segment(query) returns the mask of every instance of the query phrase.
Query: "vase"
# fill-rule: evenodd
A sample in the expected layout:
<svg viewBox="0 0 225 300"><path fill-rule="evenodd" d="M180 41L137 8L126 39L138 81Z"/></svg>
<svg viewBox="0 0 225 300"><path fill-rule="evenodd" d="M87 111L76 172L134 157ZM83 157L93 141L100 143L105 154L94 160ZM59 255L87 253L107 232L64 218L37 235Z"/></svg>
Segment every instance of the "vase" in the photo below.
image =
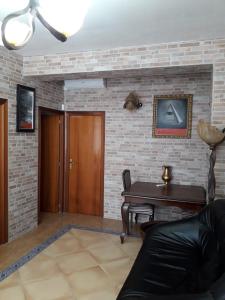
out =
<svg viewBox="0 0 225 300"><path fill-rule="evenodd" d="M171 173L171 171L172 167L170 166L163 165L162 168L163 169L162 180L163 180L165 185L169 185L168 184L172 178Z"/></svg>

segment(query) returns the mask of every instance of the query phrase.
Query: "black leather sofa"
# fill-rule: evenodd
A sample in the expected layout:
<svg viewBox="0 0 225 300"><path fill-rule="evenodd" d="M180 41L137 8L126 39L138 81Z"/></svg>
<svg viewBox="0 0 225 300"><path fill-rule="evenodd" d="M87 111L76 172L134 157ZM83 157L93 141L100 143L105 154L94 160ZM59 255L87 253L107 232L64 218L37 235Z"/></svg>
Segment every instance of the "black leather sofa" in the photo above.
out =
<svg viewBox="0 0 225 300"><path fill-rule="evenodd" d="M206 206L198 215L188 218L182 220L155 225L146 232L142 247L128 276L116 300L201 300L225 300L225 200L220 199Z"/></svg>

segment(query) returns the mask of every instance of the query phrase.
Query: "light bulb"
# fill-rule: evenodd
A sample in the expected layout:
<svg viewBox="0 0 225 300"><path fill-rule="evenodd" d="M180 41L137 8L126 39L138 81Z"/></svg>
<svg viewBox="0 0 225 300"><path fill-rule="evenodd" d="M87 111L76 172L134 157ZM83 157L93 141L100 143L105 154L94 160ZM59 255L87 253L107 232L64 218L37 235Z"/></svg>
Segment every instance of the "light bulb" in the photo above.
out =
<svg viewBox="0 0 225 300"><path fill-rule="evenodd" d="M27 20L27 23L22 22L22 20L20 21L21 16L19 17L14 17L8 20L5 25L4 33L6 42L13 47L20 47L28 42L31 37L32 37L33 31L33 27L32 20L33 22L33 17L34 16L29 13L27 13L21 17L26 20Z"/></svg>
<svg viewBox="0 0 225 300"><path fill-rule="evenodd" d="M7 42L15 46L19 46L23 44L26 40L30 33L30 27L23 23L21 23L15 20L10 20L12 21L9 21L5 28L5 37Z"/></svg>
<svg viewBox="0 0 225 300"><path fill-rule="evenodd" d="M82 26L89 7L91 0L66 0L62 1L48 0L39 0L39 5L38 10L41 15L49 25L53 27L53 28L67 37L69 37L79 31Z"/></svg>

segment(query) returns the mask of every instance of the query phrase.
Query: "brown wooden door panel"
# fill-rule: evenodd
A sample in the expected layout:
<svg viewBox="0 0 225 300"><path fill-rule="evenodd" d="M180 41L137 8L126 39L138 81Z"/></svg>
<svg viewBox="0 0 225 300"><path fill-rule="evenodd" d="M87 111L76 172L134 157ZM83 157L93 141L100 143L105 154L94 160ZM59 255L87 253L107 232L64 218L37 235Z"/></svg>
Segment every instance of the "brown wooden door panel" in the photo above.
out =
<svg viewBox="0 0 225 300"><path fill-rule="evenodd" d="M51 212L56 213L59 209L59 173L60 151L60 132L59 115L54 114L52 115L42 115L41 118L41 174L40 178L41 184L40 190L41 206L41 211L47 212Z"/></svg>
<svg viewBox="0 0 225 300"><path fill-rule="evenodd" d="M7 104L6 100L1 100L0 98L0 244L3 243L7 242L8 238L8 184L7 186L8 180L8 142L7 144L8 138L8 116Z"/></svg>
<svg viewBox="0 0 225 300"><path fill-rule="evenodd" d="M68 212L73 213L77 213L102 216L103 199L102 195L103 181L103 164L104 148L103 119L102 115L74 115L70 114L69 117L68 144L68 163L69 167L68 170L69 174L68 187Z"/></svg>
<svg viewBox="0 0 225 300"><path fill-rule="evenodd" d="M2 199L4 196L4 179L5 181L4 174L4 138L4 109L3 105L0 105L0 192L1 208L4 203L2 203ZM1 222L4 215L1 214Z"/></svg>
<svg viewBox="0 0 225 300"><path fill-rule="evenodd" d="M68 165L69 189L69 191L68 212L72 213L76 213L79 211L78 206L77 194L78 192L78 158L79 160L78 151L79 151L78 146L79 136L78 138L79 133L79 129L78 122L76 122L76 120L73 122L72 116L69 121L69 134L68 138L69 148L69 153L67 165Z"/></svg>

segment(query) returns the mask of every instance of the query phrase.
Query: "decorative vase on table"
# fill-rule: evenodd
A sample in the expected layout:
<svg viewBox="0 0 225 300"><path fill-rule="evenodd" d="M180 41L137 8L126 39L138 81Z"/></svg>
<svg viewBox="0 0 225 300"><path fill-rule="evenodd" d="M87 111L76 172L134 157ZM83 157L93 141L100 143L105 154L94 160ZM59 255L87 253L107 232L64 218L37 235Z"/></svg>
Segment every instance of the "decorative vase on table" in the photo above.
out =
<svg viewBox="0 0 225 300"><path fill-rule="evenodd" d="M171 172L172 168L172 167L167 165L163 165L162 168L163 169L162 180L163 180L165 185L167 186L171 180L172 178Z"/></svg>

